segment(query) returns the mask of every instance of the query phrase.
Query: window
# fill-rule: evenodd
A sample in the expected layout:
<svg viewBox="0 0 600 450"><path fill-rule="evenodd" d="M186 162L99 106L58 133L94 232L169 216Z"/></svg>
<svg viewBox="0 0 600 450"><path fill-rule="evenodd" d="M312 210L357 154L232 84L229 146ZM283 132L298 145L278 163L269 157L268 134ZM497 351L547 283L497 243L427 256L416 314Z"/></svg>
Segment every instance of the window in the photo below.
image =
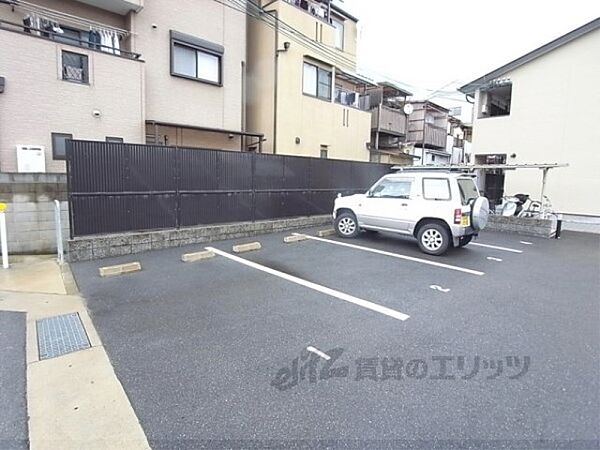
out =
<svg viewBox="0 0 600 450"><path fill-rule="evenodd" d="M328 157L328 149L326 145L321 145L320 150L320 157L324 159L327 159Z"/></svg>
<svg viewBox="0 0 600 450"><path fill-rule="evenodd" d="M468 205L471 200L476 199L479 195L477 188L473 179L471 178L461 178L457 180L460 192L461 197L461 201L463 205Z"/></svg>
<svg viewBox="0 0 600 450"><path fill-rule="evenodd" d="M450 116L458 117L459 116L462 114L462 107L458 106L460 107L456 107L450 108L449 113Z"/></svg>
<svg viewBox="0 0 600 450"><path fill-rule="evenodd" d="M442 178L423 178L423 197L428 200L449 200L451 199L449 180Z"/></svg>
<svg viewBox="0 0 600 450"><path fill-rule="evenodd" d="M510 115L512 95L512 83L504 81L498 81L491 87L481 91L479 101L480 106L479 111L478 118L492 117Z"/></svg>
<svg viewBox="0 0 600 450"><path fill-rule="evenodd" d="M409 199L412 185L412 180L403 180L385 179L378 183L371 192L371 196L377 198L392 198Z"/></svg>
<svg viewBox="0 0 600 450"><path fill-rule="evenodd" d="M89 36L89 32L83 31L73 28L67 27L60 25L60 29L63 33L51 35L52 39L56 41L68 44L80 46L84 45L84 42L87 43Z"/></svg>
<svg viewBox="0 0 600 450"><path fill-rule="evenodd" d="M63 133L51 133L53 159L58 160L66 160L66 141L72 139L74 135Z"/></svg>
<svg viewBox="0 0 600 450"><path fill-rule="evenodd" d="M62 51L62 76L63 80L85 84L87 84L89 80L88 69L88 56L86 55L66 51Z"/></svg>
<svg viewBox="0 0 600 450"><path fill-rule="evenodd" d="M344 22L341 20L334 18L332 18L332 25L334 26L335 30L335 47L339 49L343 50L344 46Z"/></svg>
<svg viewBox="0 0 600 450"><path fill-rule="evenodd" d="M124 139L120 137L111 137L107 136L105 139L105 142L110 143L123 143L124 141Z"/></svg>
<svg viewBox="0 0 600 450"><path fill-rule="evenodd" d="M309 95L329 100L331 100L332 82L332 72L312 64L304 62L303 71L303 93Z"/></svg>
<svg viewBox="0 0 600 450"><path fill-rule="evenodd" d="M218 85L222 85L222 63L223 47L219 45L198 38L173 31L171 31L171 75L177 76Z"/></svg>

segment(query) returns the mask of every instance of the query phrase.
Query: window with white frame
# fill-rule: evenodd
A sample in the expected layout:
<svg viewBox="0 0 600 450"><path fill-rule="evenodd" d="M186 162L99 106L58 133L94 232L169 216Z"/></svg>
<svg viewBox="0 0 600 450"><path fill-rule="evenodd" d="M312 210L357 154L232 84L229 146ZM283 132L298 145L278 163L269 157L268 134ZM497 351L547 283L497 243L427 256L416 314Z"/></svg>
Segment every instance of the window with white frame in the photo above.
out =
<svg viewBox="0 0 600 450"><path fill-rule="evenodd" d="M344 49L344 21L336 18L332 18L332 24L335 29L335 47L342 50Z"/></svg>
<svg viewBox="0 0 600 450"><path fill-rule="evenodd" d="M222 65L223 47L217 44L211 43L195 37L172 31L171 32L171 74L174 76L182 77L218 85L222 85Z"/></svg>
<svg viewBox="0 0 600 450"><path fill-rule="evenodd" d="M303 71L303 93L309 95L328 100L331 100L332 90L332 72L328 70L307 62L304 62Z"/></svg>

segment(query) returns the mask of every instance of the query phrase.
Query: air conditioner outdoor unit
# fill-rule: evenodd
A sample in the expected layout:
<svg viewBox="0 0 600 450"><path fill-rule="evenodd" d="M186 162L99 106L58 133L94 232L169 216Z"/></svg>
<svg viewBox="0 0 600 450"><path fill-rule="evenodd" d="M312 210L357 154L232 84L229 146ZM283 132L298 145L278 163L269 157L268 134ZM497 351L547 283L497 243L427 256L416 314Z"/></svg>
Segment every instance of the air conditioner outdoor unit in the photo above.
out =
<svg viewBox="0 0 600 450"><path fill-rule="evenodd" d="M44 146L34 145L17 145L17 171L20 173L45 173L45 150Z"/></svg>

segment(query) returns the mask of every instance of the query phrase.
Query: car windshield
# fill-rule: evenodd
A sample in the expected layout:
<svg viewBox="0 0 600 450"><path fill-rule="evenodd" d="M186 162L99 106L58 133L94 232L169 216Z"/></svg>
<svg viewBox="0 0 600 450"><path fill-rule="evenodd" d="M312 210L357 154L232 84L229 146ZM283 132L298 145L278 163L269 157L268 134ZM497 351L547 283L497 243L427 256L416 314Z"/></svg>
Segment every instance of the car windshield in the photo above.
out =
<svg viewBox="0 0 600 450"><path fill-rule="evenodd" d="M460 191L461 199L463 205L467 205L470 201L479 197L479 193L475 184L474 180L471 178L461 178L457 180Z"/></svg>

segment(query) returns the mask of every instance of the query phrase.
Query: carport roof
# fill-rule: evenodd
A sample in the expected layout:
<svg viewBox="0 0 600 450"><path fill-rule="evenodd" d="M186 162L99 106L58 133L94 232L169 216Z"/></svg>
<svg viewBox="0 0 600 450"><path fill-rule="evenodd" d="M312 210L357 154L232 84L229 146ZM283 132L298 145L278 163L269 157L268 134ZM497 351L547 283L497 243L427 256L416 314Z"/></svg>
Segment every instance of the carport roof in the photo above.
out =
<svg viewBox="0 0 600 450"><path fill-rule="evenodd" d="M495 170L500 169L504 170L527 169L547 169L563 167L567 167L570 165L566 163L544 163L540 164L493 164L455 165L449 164L451 165L407 166L393 166L391 170L406 171L459 171L488 170Z"/></svg>
<svg viewBox="0 0 600 450"><path fill-rule="evenodd" d="M590 22L530 52L492 71L487 74L468 83L458 89L461 93L472 94L490 81L495 79L511 71L572 41L590 32L600 28L600 16Z"/></svg>

